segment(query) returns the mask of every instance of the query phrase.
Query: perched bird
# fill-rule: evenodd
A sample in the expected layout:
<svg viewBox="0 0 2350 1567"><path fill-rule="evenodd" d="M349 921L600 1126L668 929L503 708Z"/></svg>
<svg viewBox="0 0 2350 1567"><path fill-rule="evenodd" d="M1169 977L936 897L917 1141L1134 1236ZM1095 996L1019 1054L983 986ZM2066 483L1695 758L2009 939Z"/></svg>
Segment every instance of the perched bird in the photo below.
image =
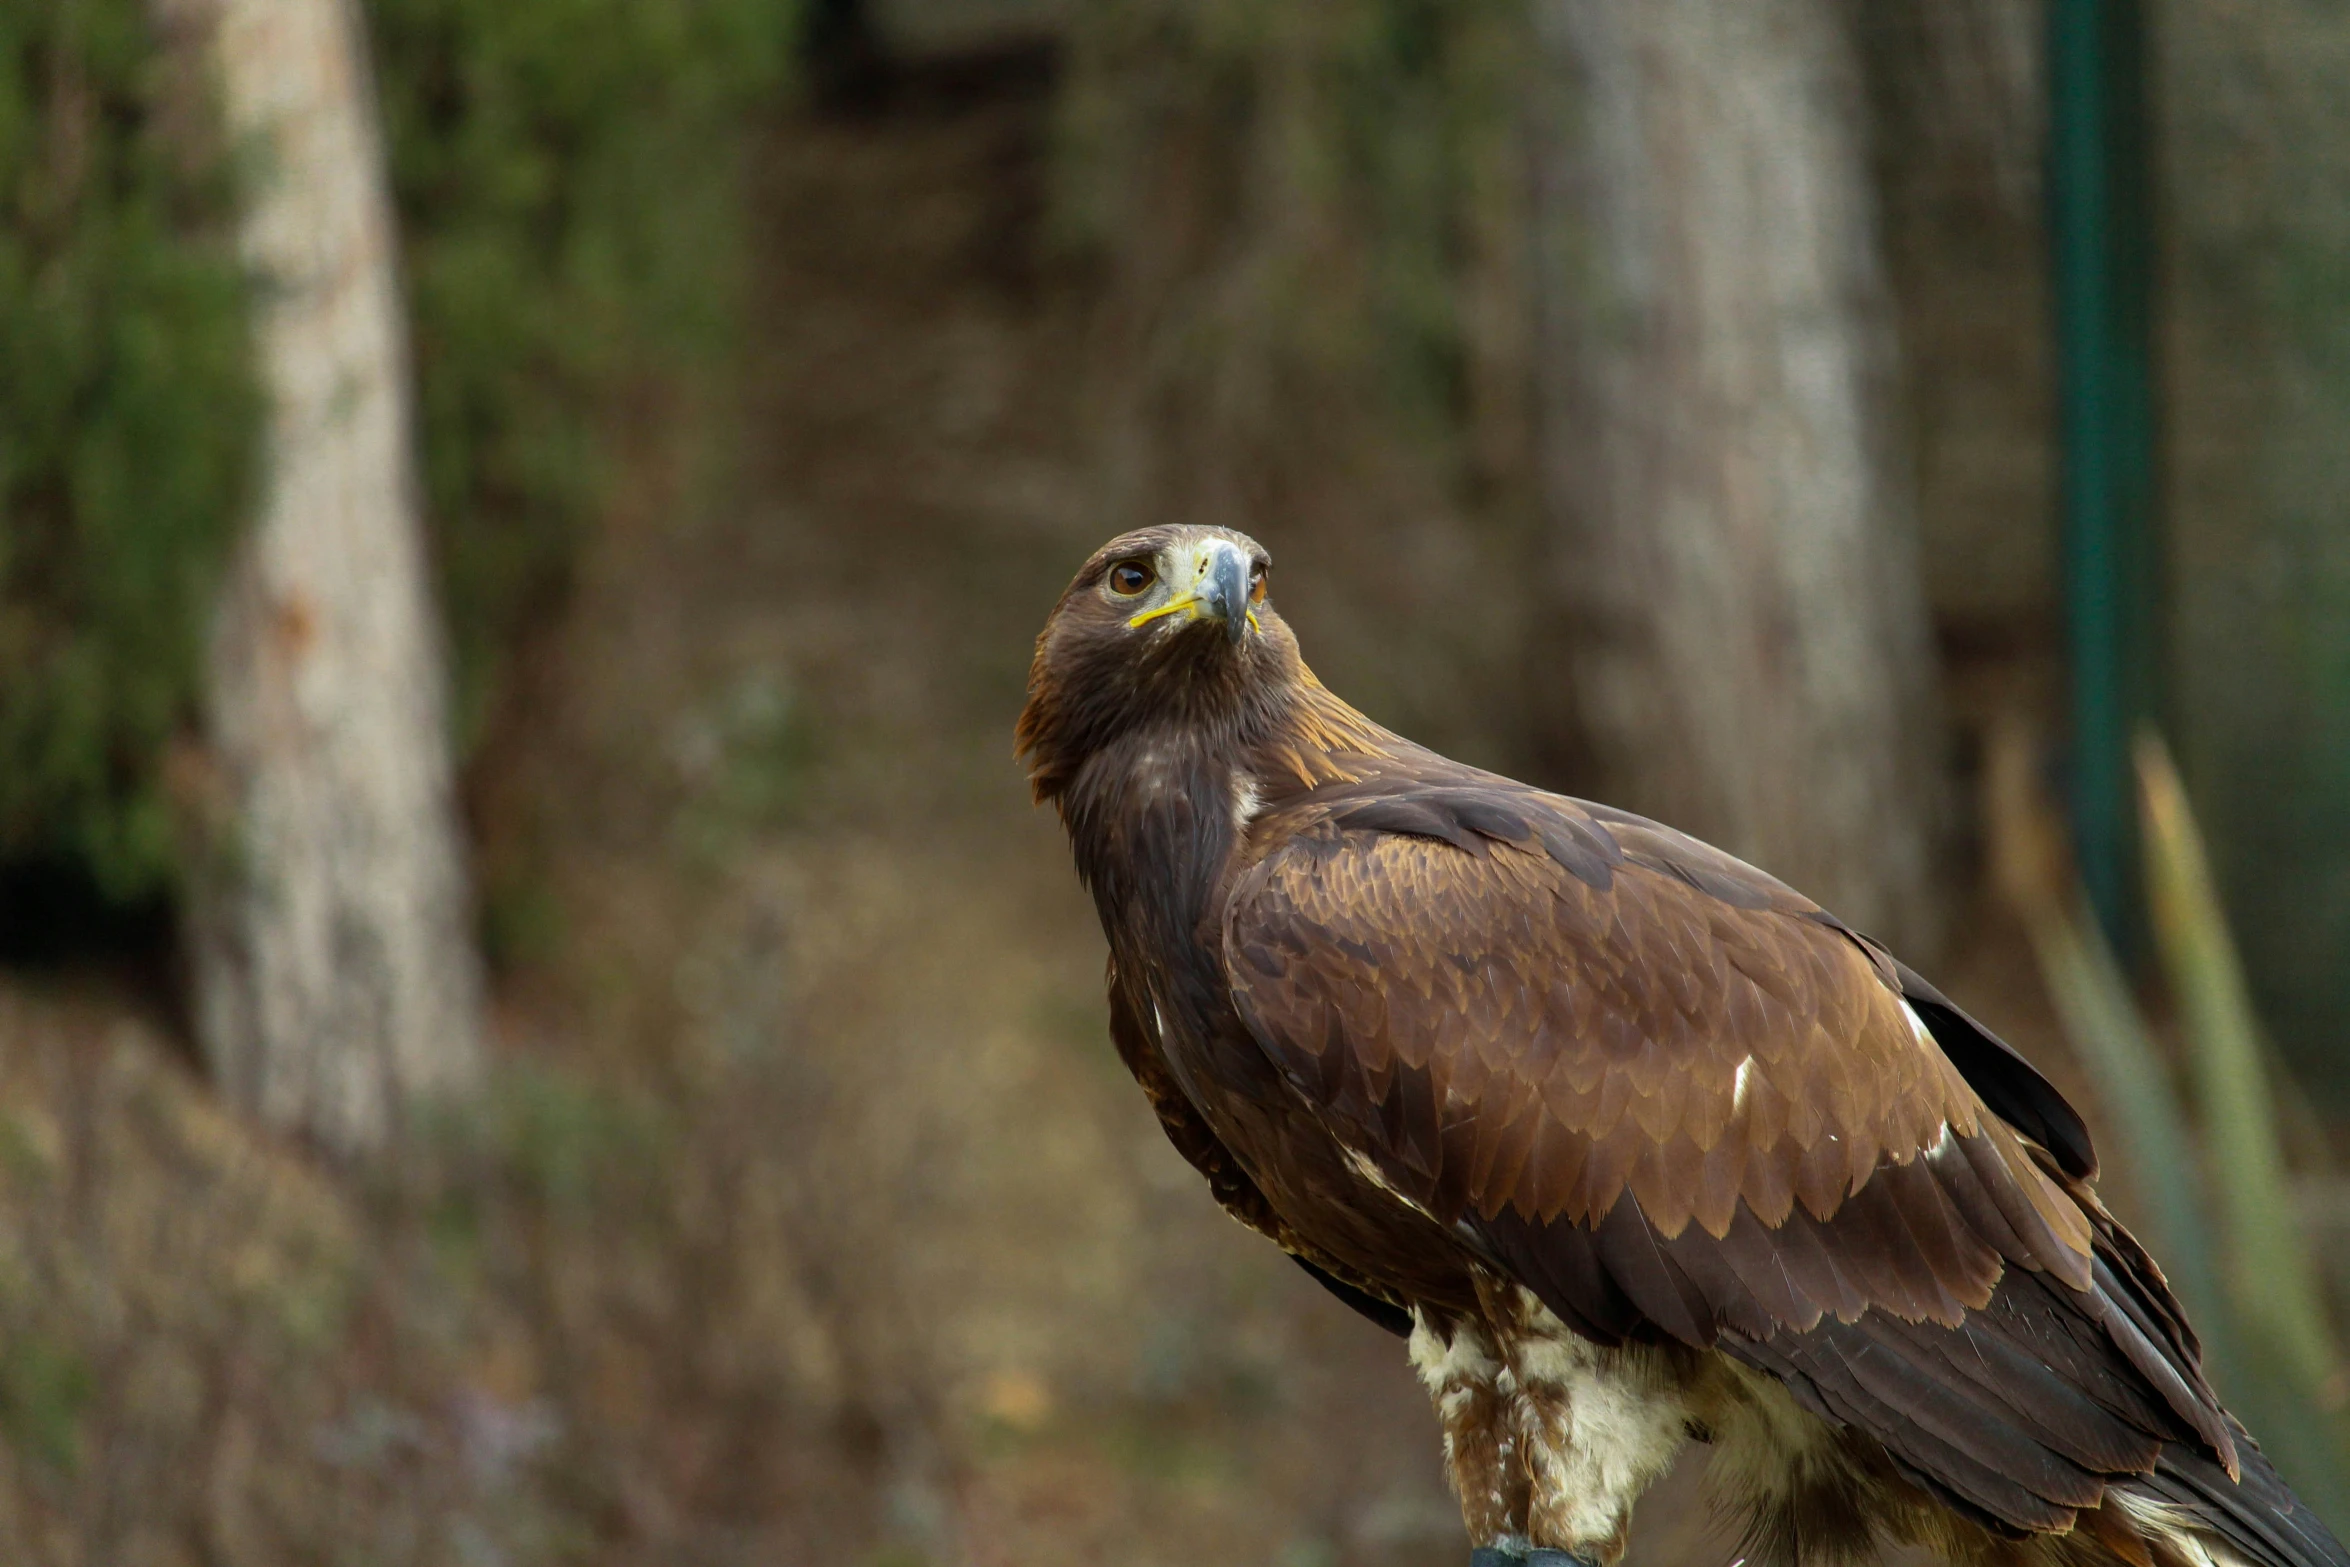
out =
<svg viewBox="0 0 2350 1567"><path fill-rule="evenodd" d="M2155 1264L2095 1196L2095 1155L2080 1117L2033 1067L1875 942L1768 875L1668 827L1452 762L1373 723L1318 683L1269 597L1267 552L1240 533L1182 526L1113 539L1078 572L1039 636L1016 740L1037 798L1056 806L1107 936L1112 1039L1174 1142L1230 1213L1280 1246L1349 1306L1402 1336L1434 1402L1476 1564L1614 1564L1636 1499L1690 1441L1713 1444L1709 1484L1743 1518L1750 1555L1793 1565L1848 1561L1896 1541L1984 1567L2350 1567L2350 1555L2290 1492L2205 1382L2196 1338Z"/></svg>

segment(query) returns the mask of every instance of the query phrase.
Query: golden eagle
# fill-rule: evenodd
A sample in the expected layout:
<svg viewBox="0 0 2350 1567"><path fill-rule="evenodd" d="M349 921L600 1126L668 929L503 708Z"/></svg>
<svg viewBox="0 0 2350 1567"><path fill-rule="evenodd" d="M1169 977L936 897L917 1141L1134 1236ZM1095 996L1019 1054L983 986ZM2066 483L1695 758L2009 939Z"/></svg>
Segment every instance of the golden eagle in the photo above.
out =
<svg viewBox="0 0 2350 1567"><path fill-rule="evenodd" d="M1134 532L1110 542L1079 571L1040 634L1017 738L1037 798L1056 805L1108 939L1111 1034L1170 1137L1232 1214L1278 1244L1346 1303L1400 1335L1432 1396L1476 1563L1615 1563L1635 1500L1690 1440L1714 1444L1709 1483L1745 1519L1749 1552L1787 1564L1848 1561L1895 1540L1986 1567L2350 1567L2350 1556L2286 1487L2204 1380L2196 1337L2155 1264L2094 1195L2095 1156L2081 1118L2031 1065L1876 943L1770 876L1668 827L1452 762L1371 722L1317 682L1267 595L1267 552L1240 533L1187 526Z"/></svg>

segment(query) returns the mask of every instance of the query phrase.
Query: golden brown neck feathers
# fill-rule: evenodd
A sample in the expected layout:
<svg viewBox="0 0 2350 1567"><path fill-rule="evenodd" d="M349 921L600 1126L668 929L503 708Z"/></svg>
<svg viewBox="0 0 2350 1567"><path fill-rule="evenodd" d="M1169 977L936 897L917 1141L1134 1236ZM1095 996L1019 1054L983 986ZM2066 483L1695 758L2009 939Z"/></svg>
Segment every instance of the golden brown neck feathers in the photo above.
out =
<svg viewBox="0 0 2350 1567"><path fill-rule="evenodd" d="M1286 710L1284 723L1254 747L1255 772L1267 783L1309 789L1330 783L1357 780L1365 774L1364 762L1392 758L1415 745L1379 725L1328 690L1301 662L1292 699Z"/></svg>
<svg viewBox="0 0 2350 1567"><path fill-rule="evenodd" d="M1099 636L1064 635L1059 613L1040 636L1030 675L1028 697L1015 729L1015 753L1027 766L1033 797L1039 803L1060 799L1090 757L1117 738L1145 726L1174 726L1281 792L1360 777L1364 761L1415 748L1331 693L1299 659L1293 635L1268 609L1250 643L1225 661L1212 646L1190 661L1109 656Z"/></svg>

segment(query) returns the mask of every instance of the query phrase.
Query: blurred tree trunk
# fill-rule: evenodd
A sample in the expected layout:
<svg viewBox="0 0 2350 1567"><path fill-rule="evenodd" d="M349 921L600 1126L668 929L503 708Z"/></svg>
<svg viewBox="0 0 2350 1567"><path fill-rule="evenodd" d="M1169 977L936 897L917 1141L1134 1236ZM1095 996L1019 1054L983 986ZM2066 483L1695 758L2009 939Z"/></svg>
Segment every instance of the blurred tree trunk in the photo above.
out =
<svg viewBox="0 0 2350 1567"><path fill-rule="evenodd" d="M1916 953L1932 950L1943 923L1932 883L1938 738L1929 623L1918 571L1909 485L1893 441L1891 316L1878 250L1859 71L1835 1L1537 0L1543 83L1534 137L1539 464L1580 758L1599 793L1748 856L1861 927Z"/></svg>
<svg viewBox="0 0 2350 1567"><path fill-rule="evenodd" d="M1871 134L1886 262L1897 304L1902 359L1933 373L1910 377L1904 405L1912 420L1917 511L1925 583L1937 625L1977 657L2055 657L2062 621L2057 562L2054 375L2041 167L2046 132L2042 0L1901 0L1873 5L1844 0L1871 90Z"/></svg>
<svg viewBox="0 0 2350 1567"><path fill-rule="evenodd" d="M394 236L360 19L351 0L158 0L209 39L229 131L253 155L239 223L242 251L255 274L256 336L271 407L261 508L232 565L210 652L210 739L228 820L197 879L191 922L200 1039L223 1092L263 1116L349 1154L384 1144L409 1100L464 1089L479 1073L479 994L444 718L444 679L411 464L408 373L394 264Z"/></svg>

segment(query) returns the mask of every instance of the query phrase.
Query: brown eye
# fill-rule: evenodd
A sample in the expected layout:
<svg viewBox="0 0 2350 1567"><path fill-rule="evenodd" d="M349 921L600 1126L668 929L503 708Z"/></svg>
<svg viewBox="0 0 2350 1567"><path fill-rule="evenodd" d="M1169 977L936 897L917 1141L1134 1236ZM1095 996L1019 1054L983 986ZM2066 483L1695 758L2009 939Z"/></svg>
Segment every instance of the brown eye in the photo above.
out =
<svg viewBox="0 0 2350 1567"><path fill-rule="evenodd" d="M1251 569L1249 588L1249 601L1252 605L1263 603L1266 594L1269 571L1265 563L1260 562L1253 565Z"/></svg>
<svg viewBox="0 0 2350 1567"><path fill-rule="evenodd" d="M1108 581L1114 592L1124 596L1138 595L1148 588L1154 579L1154 572L1146 562L1128 561L1113 566L1108 575Z"/></svg>

